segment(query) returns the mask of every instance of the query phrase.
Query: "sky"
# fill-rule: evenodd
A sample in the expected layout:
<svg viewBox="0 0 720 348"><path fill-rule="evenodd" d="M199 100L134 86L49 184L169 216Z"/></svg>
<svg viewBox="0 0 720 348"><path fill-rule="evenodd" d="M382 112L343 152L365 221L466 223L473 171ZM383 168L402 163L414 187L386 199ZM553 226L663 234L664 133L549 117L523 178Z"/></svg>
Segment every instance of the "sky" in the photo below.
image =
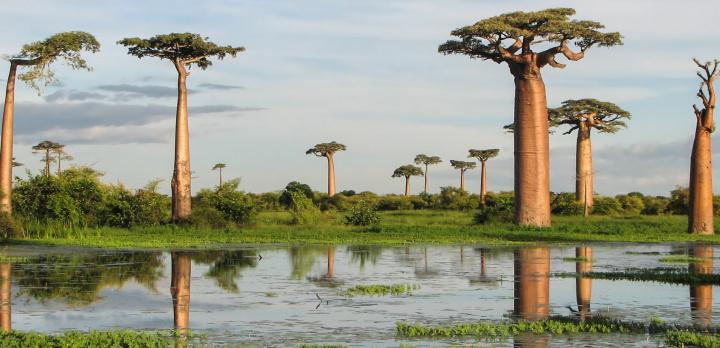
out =
<svg viewBox="0 0 720 348"><path fill-rule="evenodd" d="M463 56L438 55L437 46L449 39L451 30L500 13L570 6L578 10L575 18L595 20L624 35L624 46L590 49L585 58L562 69L544 68L543 73L550 108L565 100L589 97L613 102L633 113L627 129L611 135L593 134L595 191L606 196L633 191L667 195L674 187L687 185L691 144L695 122L692 106L699 83L691 58L720 59L720 32L708 29L720 12L717 0L608 0L604 1L454 0L309 0L299 1L224 0L188 1L34 0L30 7L26 1L4 0L3 21L13 34L0 36L0 55L15 54L23 44L43 39L59 31L82 30L94 34L102 45L100 53L86 56L93 72L71 70L61 64L55 65L59 83L44 89L41 95L19 82L16 93L15 157L27 166L15 169L15 176L41 168L40 156L32 153L31 146L45 139L67 144L66 150L75 157L74 165L90 165L105 173L103 180L137 189L153 179L163 179L162 190L168 193L173 164L173 145L177 74L170 62L152 58L136 59L115 42L126 37L144 37L173 32L194 32L222 45L244 46L247 50L236 58L219 61L205 71L193 69L188 79L193 191L217 185L217 173L210 170L215 162L227 163L223 177L241 177L241 189L252 192L280 191L289 181L301 181L322 192L326 186L326 161L304 153L317 142L339 141L349 148L335 157L337 189L402 194L404 180L390 177L395 167L411 163L416 154L440 155L444 162L429 169L430 190L459 185L459 173L449 166L450 159L465 160L469 148L500 148L500 155L487 164L490 191L512 190L512 136L501 129L512 120L514 86L508 67ZM573 191L575 135L551 135L551 191ZM479 192L479 170L467 172L466 188ZM413 178L412 191L422 190L422 178ZM6 61L0 61L0 70L10 67Z"/></svg>

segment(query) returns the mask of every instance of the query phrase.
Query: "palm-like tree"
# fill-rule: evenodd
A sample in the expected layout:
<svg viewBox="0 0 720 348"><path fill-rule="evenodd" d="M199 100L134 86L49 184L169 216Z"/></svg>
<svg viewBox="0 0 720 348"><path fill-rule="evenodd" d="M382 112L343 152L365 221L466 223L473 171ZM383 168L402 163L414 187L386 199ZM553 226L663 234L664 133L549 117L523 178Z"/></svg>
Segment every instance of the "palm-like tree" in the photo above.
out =
<svg viewBox="0 0 720 348"><path fill-rule="evenodd" d="M64 145L54 142L47 140L45 140L32 147L34 153L40 153L45 157L41 160L45 163L45 175L49 177L50 175L50 165L55 159L51 156L51 152L62 148Z"/></svg>
<svg viewBox="0 0 720 348"><path fill-rule="evenodd" d="M226 169L226 164L222 163L216 163L212 168L212 170L218 170L219 172L219 187L222 187L223 182L222 175L222 171L225 167Z"/></svg>
<svg viewBox="0 0 720 348"><path fill-rule="evenodd" d="M438 156L430 156L423 154L418 154L414 160L415 164L421 165L421 164L425 166L425 170L423 175L424 177L424 193L428 193L428 166L438 164L442 162L441 158Z"/></svg>
<svg viewBox="0 0 720 348"><path fill-rule="evenodd" d="M306 155L312 154L318 157L323 157L327 158L328 166L328 196L333 197L336 191L335 186L334 156L334 154L339 151L344 151L348 148L343 144L333 141L329 143L323 143L317 144L311 148L306 151Z"/></svg>
<svg viewBox="0 0 720 348"><path fill-rule="evenodd" d="M423 171L420 167L413 165L409 164L405 165L396 168L391 177L405 177L405 189L404 196L409 197L410 185L409 180L411 176L418 176L423 175Z"/></svg>
<svg viewBox="0 0 720 348"><path fill-rule="evenodd" d="M480 194L481 198L481 204L485 205L487 193L486 170L486 162L490 159L496 157L499 153L500 149L487 149L483 150L471 149L470 148L468 157L475 158L479 160L481 164L481 190Z"/></svg>
<svg viewBox="0 0 720 348"><path fill-rule="evenodd" d="M66 145L62 144L57 144L58 146L50 150L55 155L55 159L57 162L57 175L60 175L62 170L61 169L61 165L62 161L70 161L74 160L74 157L69 154L64 150Z"/></svg>
<svg viewBox="0 0 720 348"><path fill-rule="evenodd" d="M450 163L453 168L460 170L460 190L464 192L465 182L465 171L475 169L478 163L469 161L450 160Z"/></svg>

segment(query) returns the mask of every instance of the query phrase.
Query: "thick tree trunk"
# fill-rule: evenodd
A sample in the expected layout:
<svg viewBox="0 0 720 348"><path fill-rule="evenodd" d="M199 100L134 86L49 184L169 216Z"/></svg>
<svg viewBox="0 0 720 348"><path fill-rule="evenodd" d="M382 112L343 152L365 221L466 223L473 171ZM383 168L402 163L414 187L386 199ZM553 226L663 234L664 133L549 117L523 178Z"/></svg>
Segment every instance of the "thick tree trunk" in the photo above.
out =
<svg viewBox="0 0 720 348"><path fill-rule="evenodd" d="M406 176L405 179L405 187L404 196L407 197L409 196L410 192L410 176Z"/></svg>
<svg viewBox="0 0 720 348"><path fill-rule="evenodd" d="M13 147L14 100L14 95L17 67L17 65L11 62L7 83L2 124L2 130L0 144L0 212L11 214L12 212L11 198L12 192L12 169Z"/></svg>
<svg viewBox="0 0 720 348"><path fill-rule="evenodd" d="M333 155L329 154L327 155L328 167L328 196L330 197L334 196L336 192L335 185L335 179L334 162Z"/></svg>
<svg viewBox="0 0 720 348"><path fill-rule="evenodd" d="M514 151L515 155L514 182L515 206L515 220L517 224L545 227L551 225L550 210L549 167L549 144L547 103L544 82L537 71L536 76L528 76L521 74L515 74Z"/></svg>
<svg viewBox="0 0 720 348"><path fill-rule="evenodd" d="M183 65L180 63L175 65L178 70L178 95L176 115L175 144L175 157L173 177L171 182L172 192L172 217L174 222L178 222L189 218L191 211L191 184L190 161L189 134L187 104L187 93L186 82L187 74Z"/></svg>
<svg viewBox="0 0 720 348"><path fill-rule="evenodd" d="M707 327L712 324L713 290L713 285L690 285L690 300L691 316L696 325ZM710 245L697 245L690 248L689 253L690 257L702 259L700 262L689 262L689 272L697 274L712 274L713 268L713 247Z"/></svg>
<svg viewBox="0 0 720 348"><path fill-rule="evenodd" d="M480 198L481 204L484 205L486 204L487 189L486 174L486 161L481 161L481 181Z"/></svg>
<svg viewBox="0 0 720 348"><path fill-rule="evenodd" d="M692 149L689 188L689 203L688 230L691 233L702 234L714 234L713 209L712 174L712 155L711 134L706 126L699 119L696 128L695 137Z"/></svg>
<svg viewBox="0 0 720 348"><path fill-rule="evenodd" d="M578 276L576 279L576 297L579 315L581 320L584 320L588 318L590 314L590 305L592 294L592 279L590 278L581 276L581 274L591 272L592 270L592 247L576 247L576 272Z"/></svg>
<svg viewBox="0 0 720 348"><path fill-rule="evenodd" d="M514 312L517 317L524 320L539 320L547 318L549 314L549 284L550 262L550 249L546 247L531 247L518 249L514 253Z"/></svg>
<svg viewBox="0 0 720 348"><path fill-rule="evenodd" d="M576 149L576 198L578 203L589 208L593 206L593 179L592 156L591 142L590 133L591 129L584 121L580 121L578 131Z"/></svg>
<svg viewBox="0 0 720 348"><path fill-rule="evenodd" d="M465 178L464 176L465 170L460 170L460 191L464 191L465 183Z"/></svg>
<svg viewBox="0 0 720 348"><path fill-rule="evenodd" d="M171 286L170 290L173 303L174 323L174 328L182 335L187 334L189 326L190 291L191 269L191 259L189 255L181 252L173 252L171 255L172 268L171 275Z"/></svg>
<svg viewBox="0 0 720 348"><path fill-rule="evenodd" d="M423 177L424 175L424 193L427 194L428 192L428 164L425 164L425 171Z"/></svg>
<svg viewBox="0 0 720 348"><path fill-rule="evenodd" d="M11 264L4 263L6 264L0 264L0 329L4 332L8 332L12 330L11 315L11 303L12 299L11 278Z"/></svg>

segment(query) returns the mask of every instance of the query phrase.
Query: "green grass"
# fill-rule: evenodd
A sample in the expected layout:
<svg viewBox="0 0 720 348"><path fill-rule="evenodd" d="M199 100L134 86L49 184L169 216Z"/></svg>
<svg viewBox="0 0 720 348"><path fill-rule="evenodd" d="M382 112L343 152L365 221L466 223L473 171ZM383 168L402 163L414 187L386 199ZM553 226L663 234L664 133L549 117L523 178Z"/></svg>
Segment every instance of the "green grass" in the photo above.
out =
<svg viewBox="0 0 720 348"><path fill-rule="evenodd" d="M390 285L380 284L374 284L370 285L358 285L350 288L343 292L347 297L364 296L380 296L393 295L397 296L407 294L411 294L413 290L419 289L419 285L407 284L394 284Z"/></svg>
<svg viewBox="0 0 720 348"><path fill-rule="evenodd" d="M571 263L580 262L591 262L592 260L591 258L583 257L565 257L561 259L563 260L561 261L568 262L573 262Z"/></svg>
<svg viewBox="0 0 720 348"><path fill-rule="evenodd" d="M92 331L88 332L68 331L61 334L54 335L35 332L30 332L12 331L5 333L0 333L0 347L41 347L45 348L86 347L117 347L152 348L169 347L174 346L174 334L167 332L140 332L128 330L120 330L118 331Z"/></svg>
<svg viewBox="0 0 720 348"><path fill-rule="evenodd" d="M673 330L667 332L665 338L665 344L669 346L680 347L716 348L720 347L720 335L716 334L702 333L694 332L687 330Z"/></svg>
<svg viewBox="0 0 720 348"><path fill-rule="evenodd" d="M650 269L640 268L628 268L621 271L597 272L589 272L579 275L576 273L560 273L555 275L558 277L574 278L579 276L594 279L619 280L624 280L644 282L655 282L668 284L691 285L720 285L720 275L716 274L710 274L692 273L685 269L675 268L654 268Z"/></svg>
<svg viewBox="0 0 720 348"><path fill-rule="evenodd" d="M696 263L701 263L707 261L706 259L702 258L686 256L687 255L672 255L664 257L663 257L658 260L658 262L663 263L677 263L681 264Z"/></svg>
<svg viewBox="0 0 720 348"><path fill-rule="evenodd" d="M588 218L577 216L557 216L553 218L553 226L549 228L538 228L501 224L472 225L473 212L441 211L395 211L381 213L382 222L376 227L354 227L343 225L343 213L325 214L320 224L313 226L289 226L290 215L286 212L265 212L260 214L255 225L239 229L215 230L201 230L170 225L133 229L105 228L80 230L74 233L57 233L50 231L36 238L12 239L9 243L24 244L76 245L82 246L116 248L206 248L231 244L272 243L295 244L366 244L389 245L422 244L461 244L516 245L546 242L559 243L602 242L699 242L720 244L720 236L703 236L686 234L687 219L682 216L642 216L624 217L592 216Z"/></svg>

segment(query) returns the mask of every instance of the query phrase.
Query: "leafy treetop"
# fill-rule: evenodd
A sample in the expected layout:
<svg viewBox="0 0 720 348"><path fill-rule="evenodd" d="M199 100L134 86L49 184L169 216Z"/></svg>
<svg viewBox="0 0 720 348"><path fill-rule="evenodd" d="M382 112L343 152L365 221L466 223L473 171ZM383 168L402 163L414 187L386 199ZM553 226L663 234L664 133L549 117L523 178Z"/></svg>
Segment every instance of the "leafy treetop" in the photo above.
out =
<svg viewBox="0 0 720 348"><path fill-rule="evenodd" d="M438 156L430 156L423 154L418 154L414 159L414 163L418 164L431 165L437 164L442 162L441 158Z"/></svg>
<svg viewBox="0 0 720 348"><path fill-rule="evenodd" d="M335 153L339 151L344 151L347 147L343 144L338 143L334 141L328 143L323 143L317 144L313 147L307 150L305 154L313 154L319 157L326 157L331 156Z"/></svg>
<svg viewBox="0 0 720 348"><path fill-rule="evenodd" d="M100 48L100 44L93 35L80 31L69 31L55 34L43 40L24 45L19 53L7 58L11 63L20 66L28 66L28 70L19 75L18 78L40 93L42 86L47 86L56 81L54 72L50 69L50 65L57 60L61 59L69 66L74 69L92 70L80 53L84 51L94 53L98 52Z"/></svg>
<svg viewBox="0 0 720 348"><path fill-rule="evenodd" d="M216 163L212 168L212 170L214 170L226 168L226 164L224 163Z"/></svg>
<svg viewBox="0 0 720 348"><path fill-rule="evenodd" d="M408 164L409 165L405 165L401 166L394 170L392 177L403 177L408 178L411 176L419 176L423 175L423 171L421 168L414 165Z"/></svg>
<svg viewBox="0 0 720 348"><path fill-rule="evenodd" d="M45 140L32 147L33 150L38 151L49 151L57 149L62 149L65 145L47 140Z"/></svg>
<svg viewBox="0 0 720 348"><path fill-rule="evenodd" d="M469 152L469 158L476 158L482 162L484 162L492 158L496 157L499 153L500 149L486 149L482 150L474 149L470 149Z"/></svg>
<svg viewBox="0 0 720 348"><path fill-rule="evenodd" d="M570 20L575 13L573 8L551 8L545 10L530 12L514 12L498 15L452 31L450 35L457 36L460 40L450 40L439 46L439 52L446 54L461 54L485 60L491 60L497 63L507 62L514 74L520 73L516 65L533 65L538 68L548 65L558 68L562 68L566 65L558 63L555 59L556 54L562 54L568 59L574 61L582 59L586 51L594 45L603 46L611 46L623 44L621 36L618 32L605 33L598 31L605 27L598 22L585 20ZM535 54L531 47L541 43L557 44ZM577 53L567 46L571 41L580 49Z"/></svg>
<svg viewBox="0 0 720 348"><path fill-rule="evenodd" d="M171 33L158 35L145 39L135 37L122 39L117 43L128 48L128 54L141 58L147 56L156 57L173 61L176 67L192 66L193 64L204 70L213 64L208 58L214 57L221 60L227 56L236 57L238 53L245 51L245 47L220 46L197 34L189 33Z"/></svg>
<svg viewBox="0 0 720 348"><path fill-rule="evenodd" d="M458 169L464 172L464 171L469 170L476 168L477 164L476 162L468 161L450 160L450 163L453 168Z"/></svg>
<svg viewBox="0 0 720 348"><path fill-rule="evenodd" d="M589 98L588 99L570 100L563 101L561 106L554 108L548 110L550 126L555 127L562 125L569 125L572 127L565 134L569 134L580 127L582 123L603 133L614 133L627 126L625 121L631 118L631 114L613 103L601 101Z"/></svg>

